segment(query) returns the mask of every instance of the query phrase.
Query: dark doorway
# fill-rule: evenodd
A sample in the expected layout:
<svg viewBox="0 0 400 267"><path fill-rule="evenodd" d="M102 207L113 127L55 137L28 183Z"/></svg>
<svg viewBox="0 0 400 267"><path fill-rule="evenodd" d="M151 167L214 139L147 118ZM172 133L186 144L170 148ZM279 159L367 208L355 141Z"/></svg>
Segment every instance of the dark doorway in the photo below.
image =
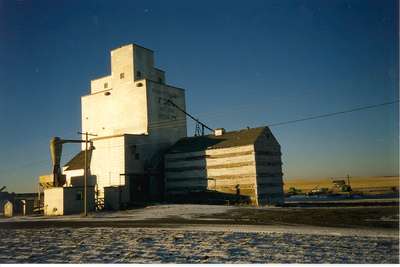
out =
<svg viewBox="0 0 400 267"><path fill-rule="evenodd" d="M130 201L133 202L144 202L149 200L149 184L148 177L144 175L138 175L132 174L128 176L129 182Z"/></svg>

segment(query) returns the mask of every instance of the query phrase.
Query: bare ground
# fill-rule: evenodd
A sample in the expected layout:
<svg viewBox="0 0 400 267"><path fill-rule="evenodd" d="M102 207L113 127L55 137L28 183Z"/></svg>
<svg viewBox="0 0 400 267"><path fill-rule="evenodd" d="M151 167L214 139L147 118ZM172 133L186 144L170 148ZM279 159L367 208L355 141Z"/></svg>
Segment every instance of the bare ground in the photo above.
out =
<svg viewBox="0 0 400 267"><path fill-rule="evenodd" d="M384 229L399 232L399 206L347 207L309 207L262 208L246 207L202 205L187 205L159 205L125 211L92 213L86 219L77 215L53 217L37 216L17 217L6 219L0 219L0 228L32 228L55 227L72 227L76 228L83 227L162 227L166 225L219 225L229 224L234 225L257 225L308 226L370 229Z"/></svg>

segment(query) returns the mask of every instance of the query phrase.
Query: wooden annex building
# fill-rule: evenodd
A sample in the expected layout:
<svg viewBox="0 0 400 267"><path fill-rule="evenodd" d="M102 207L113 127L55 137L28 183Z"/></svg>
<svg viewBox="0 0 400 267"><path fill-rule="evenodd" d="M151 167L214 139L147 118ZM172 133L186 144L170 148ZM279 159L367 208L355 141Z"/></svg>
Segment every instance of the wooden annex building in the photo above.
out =
<svg viewBox="0 0 400 267"><path fill-rule="evenodd" d="M181 139L170 148L165 156L165 192L167 196L182 195L198 192L212 191L235 195L248 197L251 203L258 206L269 205L278 205L284 202L281 153L280 145L273 135L268 127L261 127L229 132L225 132L223 128L216 130L215 134L203 136L187 137Z"/></svg>

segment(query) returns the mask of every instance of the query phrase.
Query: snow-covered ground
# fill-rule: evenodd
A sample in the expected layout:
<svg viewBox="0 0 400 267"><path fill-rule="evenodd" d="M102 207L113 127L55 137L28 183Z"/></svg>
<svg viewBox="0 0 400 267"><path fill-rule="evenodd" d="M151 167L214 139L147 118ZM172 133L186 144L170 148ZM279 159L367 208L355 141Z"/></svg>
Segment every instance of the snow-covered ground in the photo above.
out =
<svg viewBox="0 0 400 267"><path fill-rule="evenodd" d="M259 208L249 207L214 205L176 204L149 206L144 208L121 211L100 212L92 213L87 217L83 217L79 215L57 216L18 216L10 218L0 218L0 227L2 222L24 222L28 223L43 222L58 221L74 223L75 222L100 222L117 223L113 226L117 227L118 222L134 222L141 221L140 226L133 224L124 227L138 228L144 225L148 225L146 220L161 219L173 219L159 224L159 228L168 229L172 230L177 228L188 231L216 231L258 233L282 233L312 235L349 236L378 237L383 237L394 238L398 237L398 230L387 228L359 228L327 227L307 225L275 224L256 225L251 223L247 224L245 219L242 219L241 225L237 223L233 224L233 219L224 217L218 218L219 224L214 223L215 215L227 213L239 210L282 210L282 208L270 207ZM197 222L204 222L201 224L190 224L190 222L174 222L174 219L180 219L193 220ZM321 209L337 209L337 207L326 207ZM286 212L292 212L289 208ZM227 222L221 224L220 221ZM396 219L398 222L398 214ZM104 225L96 225L99 227ZM387 219L392 221L392 218Z"/></svg>
<svg viewBox="0 0 400 267"><path fill-rule="evenodd" d="M224 216L218 218L219 223L215 225L214 215L241 211L237 209L257 209L250 207L218 206L212 205L191 205L160 205L125 211L92 213L86 218L77 215L53 217L33 216L6 218L0 219L0 223L7 222L30 224L32 221L32 228L10 229L2 229L0 224L0 263L140 263L166 263L170 262L181 263L398 263L399 238L397 229L369 228L349 228L325 227L306 225L272 224L246 224L245 219L239 224L233 224L232 219ZM68 222L56 228L35 228L34 224L43 221L50 225L52 220ZM67 227L82 221L93 222L107 222L109 227L96 226L90 227L81 226L72 228ZM155 219L169 219L158 222L154 223ZM120 221L127 225L117 227ZM277 208L261 208L270 211ZM186 220L173 220L177 218Z"/></svg>
<svg viewBox="0 0 400 267"><path fill-rule="evenodd" d="M345 236L264 232L233 231L213 229L213 231L169 229L110 228L101 228L60 228L38 229L0 229L0 263L149 263L166 263L170 262L179 263L399 263L398 255L399 243L399 238L363 236Z"/></svg>
<svg viewBox="0 0 400 267"><path fill-rule="evenodd" d="M227 212L239 208L234 206L210 205L181 204L172 204L168 205L164 205L150 206L140 209L114 212L106 212L98 213L93 215L94 218L119 218L140 220L151 219L158 219L172 217L177 217L185 219L191 219L196 218L200 216L218 214Z"/></svg>
<svg viewBox="0 0 400 267"><path fill-rule="evenodd" d="M17 221L21 221L50 220L79 220L108 219L115 221L120 219L127 220L136 220L157 219L175 217L186 219L196 218L200 216L224 213L239 208L234 206L210 205L179 204L172 204L170 205L160 205L144 207L144 208L121 211L99 212L89 214L88 218L83 218L79 215L55 216L20 216L4 219L2 220Z"/></svg>

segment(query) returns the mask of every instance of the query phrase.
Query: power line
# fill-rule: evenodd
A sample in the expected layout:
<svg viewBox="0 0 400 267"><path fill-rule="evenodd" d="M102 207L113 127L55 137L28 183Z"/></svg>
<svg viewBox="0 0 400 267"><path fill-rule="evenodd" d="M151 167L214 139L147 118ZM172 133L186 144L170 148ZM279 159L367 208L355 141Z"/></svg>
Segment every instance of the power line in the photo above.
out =
<svg viewBox="0 0 400 267"><path fill-rule="evenodd" d="M267 125L268 127L289 124L304 121L316 119L327 117L334 116L342 114L354 112L378 107L398 103L400 99L395 100L378 104L365 106L351 109L337 112L323 114L299 119L286 121L275 123L269 124Z"/></svg>
<svg viewBox="0 0 400 267"><path fill-rule="evenodd" d="M201 134L204 135L204 129L207 129L212 132L215 131L209 127L190 114L186 112L183 108L179 107L179 106L169 99L166 102L166 103L171 105L177 109L182 112L187 116L196 122L196 128L201 125Z"/></svg>
<svg viewBox="0 0 400 267"><path fill-rule="evenodd" d="M373 108L394 104L400 102L400 98L396 100L372 105L364 106L356 108L336 112L317 115L299 119L280 122L277 123L267 124L268 127L270 127L288 124L294 123L321 118L334 116L342 114L354 112ZM42 163L49 160L47 159L48 160L44 160L27 163L22 165L16 166L10 169L0 171L0 175L5 175L11 171L18 168L25 168L35 164ZM157 125L155 127L151 127L152 129L165 128L165 126ZM136 145L142 145L151 144L153 143L141 143ZM170 121L173 122L177 122L186 121L184 120L179 120L179 119L175 121ZM125 145L118 145L116 146L110 146L113 147L121 147ZM176 125L171 126L173 127L180 126L179 123ZM185 124L183 123L182 127Z"/></svg>

